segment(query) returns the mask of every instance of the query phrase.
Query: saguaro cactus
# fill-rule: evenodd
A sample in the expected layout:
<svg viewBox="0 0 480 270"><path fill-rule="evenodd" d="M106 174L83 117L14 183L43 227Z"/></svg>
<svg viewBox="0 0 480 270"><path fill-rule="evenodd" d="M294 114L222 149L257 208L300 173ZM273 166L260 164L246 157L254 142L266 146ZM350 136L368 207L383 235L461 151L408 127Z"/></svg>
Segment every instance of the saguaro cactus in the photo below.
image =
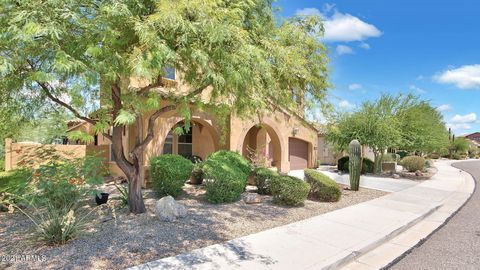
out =
<svg viewBox="0 0 480 270"><path fill-rule="evenodd" d="M361 146L358 140L352 140L349 145L349 170L350 188L351 190L358 191L359 187L360 178L362 163L361 150Z"/></svg>

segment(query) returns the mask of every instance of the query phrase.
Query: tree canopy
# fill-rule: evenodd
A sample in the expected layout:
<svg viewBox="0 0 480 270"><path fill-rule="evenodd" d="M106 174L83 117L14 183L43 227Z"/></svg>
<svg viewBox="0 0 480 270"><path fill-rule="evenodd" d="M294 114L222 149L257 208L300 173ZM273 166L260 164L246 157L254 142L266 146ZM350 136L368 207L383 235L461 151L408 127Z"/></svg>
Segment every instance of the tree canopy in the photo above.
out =
<svg viewBox="0 0 480 270"><path fill-rule="evenodd" d="M382 94L380 98L374 101L366 101L357 109L352 112L343 113L329 125L327 135L327 140L337 146L344 149L354 139L359 140L362 144L371 148L375 156L375 171L380 172L380 163L384 152L389 148L425 153L437 151L443 147L448 146L448 134L442 116L427 101L423 101L412 95L401 95L394 96L386 94Z"/></svg>
<svg viewBox="0 0 480 270"><path fill-rule="evenodd" d="M166 0L162 1L144 0L50 0L39 3L35 0L4 0L0 6L0 26L3 30L0 36L0 91L9 93L28 92L31 100L48 100L66 109L75 117L91 123L95 131L110 139L118 164L129 180L130 209L134 212L145 212L139 184L141 158L145 147L153 138L156 119L168 111L179 111L188 119L191 106L203 108L214 105L213 113L224 115L234 113L242 118L273 110L277 107L295 110L298 97L308 96L322 101L327 87L327 56L325 46L319 41L324 29L318 16L296 17L286 20L278 18L273 9L271 0L224 0L214 1L192 0ZM139 123L139 118L148 112L147 134L136 133L136 146L126 154L122 142L123 126ZM181 84L168 84L164 81L168 68L172 67L176 68ZM207 102L200 95L209 91L210 98ZM130 78L136 78L144 84L129 83ZM93 106L92 100L100 101L101 107ZM166 107L160 100L169 101ZM180 91L186 85L189 91ZM113 134L107 133L113 125Z"/></svg>

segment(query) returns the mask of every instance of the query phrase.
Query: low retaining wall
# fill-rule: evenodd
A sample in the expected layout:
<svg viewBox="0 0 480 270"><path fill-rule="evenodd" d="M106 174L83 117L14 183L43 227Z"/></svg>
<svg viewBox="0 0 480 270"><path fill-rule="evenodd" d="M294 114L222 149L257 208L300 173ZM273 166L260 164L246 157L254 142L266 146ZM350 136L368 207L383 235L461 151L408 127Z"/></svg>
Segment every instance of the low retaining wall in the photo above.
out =
<svg viewBox="0 0 480 270"><path fill-rule="evenodd" d="M11 139L5 139L5 171L8 171L23 167L37 168L41 165L58 158L67 159L83 158L87 155L96 155L105 159L105 165L108 161L109 153L109 149L108 145L93 146L87 145L65 145L43 144L28 142L21 142L13 143Z"/></svg>

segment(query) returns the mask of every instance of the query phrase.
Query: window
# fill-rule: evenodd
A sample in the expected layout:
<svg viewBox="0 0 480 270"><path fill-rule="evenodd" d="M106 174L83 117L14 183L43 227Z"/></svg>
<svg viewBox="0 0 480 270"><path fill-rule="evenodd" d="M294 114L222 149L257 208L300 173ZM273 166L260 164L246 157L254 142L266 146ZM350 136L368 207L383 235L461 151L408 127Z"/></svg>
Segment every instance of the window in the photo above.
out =
<svg viewBox="0 0 480 270"><path fill-rule="evenodd" d="M191 127L188 131L178 137L178 154L185 157L190 157L193 155L192 142L192 129Z"/></svg>
<svg viewBox="0 0 480 270"><path fill-rule="evenodd" d="M173 133L171 130L167 135L167 136L164 143L163 150L163 154L172 154L173 152Z"/></svg>

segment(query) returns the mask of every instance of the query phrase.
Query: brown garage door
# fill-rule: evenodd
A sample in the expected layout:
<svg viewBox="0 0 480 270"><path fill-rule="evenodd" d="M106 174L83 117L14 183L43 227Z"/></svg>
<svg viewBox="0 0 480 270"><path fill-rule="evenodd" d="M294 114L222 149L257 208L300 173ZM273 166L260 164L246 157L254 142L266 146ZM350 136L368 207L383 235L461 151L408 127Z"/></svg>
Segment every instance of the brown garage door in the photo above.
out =
<svg viewBox="0 0 480 270"><path fill-rule="evenodd" d="M289 138L289 152L290 170L293 170L304 169L308 167L308 143L302 140L301 140L294 138Z"/></svg>

